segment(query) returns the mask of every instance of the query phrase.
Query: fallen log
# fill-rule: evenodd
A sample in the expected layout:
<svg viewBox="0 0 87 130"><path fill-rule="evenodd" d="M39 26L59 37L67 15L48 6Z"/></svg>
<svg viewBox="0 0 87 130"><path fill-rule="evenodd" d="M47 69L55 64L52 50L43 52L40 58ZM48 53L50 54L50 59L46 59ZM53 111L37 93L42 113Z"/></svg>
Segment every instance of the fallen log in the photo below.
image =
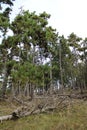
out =
<svg viewBox="0 0 87 130"><path fill-rule="evenodd" d="M27 102L21 101L23 100L17 99L15 96L14 99L18 102L23 106L21 106L15 110L9 115L5 116L1 116L0 119L1 123L3 122L1 121L8 120L15 120L22 117L28 116L34 114L45 113L49 113L54 111L58 109L60 110L61 109L67 107L67 106L69 103L71 98L68 98L70 97L66 95L66 97L64 94L64 97L60 97L63 95L59 96L48 97L48 96L44 98L45 97L38 97L34 99L30 102L29 101Z"/></svg>
<svg viewBox="0 0 87 130"><path fill-rule="evenodd" d="M1 116L0 119L1 124L3 120L11 120L13 116L11 115L7 115L5 116Z"/></svg>
<svg viewBox="0 0 87 130"><path fill-rule="evenodd" d="M25 102L15 97L13 97L13 101L14 100L20 104L27 106L28 106L28 103Z"/></svg>

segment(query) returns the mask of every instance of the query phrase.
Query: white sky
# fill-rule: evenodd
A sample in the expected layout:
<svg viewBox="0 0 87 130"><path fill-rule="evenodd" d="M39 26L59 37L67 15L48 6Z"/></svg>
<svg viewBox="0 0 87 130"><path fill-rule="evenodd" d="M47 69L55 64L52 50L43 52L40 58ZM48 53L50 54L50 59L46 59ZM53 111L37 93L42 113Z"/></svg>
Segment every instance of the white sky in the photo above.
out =
<svg viewBox="0 0 87 130"><path fill-rule="evenodd" d="M29 10L31 12L36 11L37 14L42 12L45 11L50 14L51 14L51 19L50 17L49 24L54 28L56 28L60 35L63 34L66 36L67 36L71 33L73 32L79 36L83 37L81 38L87 37L87 0L16 0L14 3L13 11L12 16L13 17L18 14L19 10L19 9L22 5L24 10Z"/></svg>

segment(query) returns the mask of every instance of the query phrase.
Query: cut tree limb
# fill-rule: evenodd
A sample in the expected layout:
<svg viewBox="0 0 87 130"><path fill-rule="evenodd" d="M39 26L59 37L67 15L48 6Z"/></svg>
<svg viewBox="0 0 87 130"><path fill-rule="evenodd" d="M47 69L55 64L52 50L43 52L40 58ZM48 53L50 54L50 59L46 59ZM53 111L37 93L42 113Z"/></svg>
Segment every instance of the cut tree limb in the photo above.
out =
<svg viewBox="0 0 87 130"><path fill-rule="evenodd" d="M3 120L11 120L13 116L11 115L7 115L5 116L1 116L0 119L1 124Z"/></svg>
<svg viewBox="0 0 87 130"><path fill-rule="evenodd" d="M15 100L21 104L23 106L21 106L14 111L13 110L12 114L5 116L1 116L0 119L1 122L5 120L12 120L12 119L14 120L22 117L29 116L29 115L42 113L45 112L43 113L48 113L58 109L60 110L60 108L62 109L68 106L68 105L71 100L69 99L72 99L66 96L61 96L63 97L58 96L48 97L48 96L44 98L43 97L41 98L36 98L31 101L32 102L27 101L29 102L25 102L21 100L20 100L15 97Z"/></svg>

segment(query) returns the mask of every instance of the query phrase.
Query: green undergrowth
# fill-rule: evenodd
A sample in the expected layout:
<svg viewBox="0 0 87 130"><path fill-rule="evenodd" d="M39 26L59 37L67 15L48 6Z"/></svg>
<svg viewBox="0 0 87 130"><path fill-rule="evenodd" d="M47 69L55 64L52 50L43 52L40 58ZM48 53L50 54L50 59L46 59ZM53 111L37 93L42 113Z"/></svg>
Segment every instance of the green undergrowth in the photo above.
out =
<svg viewBox="0 0 87 130"><path fill-rule="evenodd" d="M75 103L67 108L68 109L64 109L60 111L53 112L49 114L43 114L33 115L26 117L24 117L20 119L13 121L14 120L8 121L4 121L1 123L0 124L0 130L87 130L87 101L74 101Z"/></svg>

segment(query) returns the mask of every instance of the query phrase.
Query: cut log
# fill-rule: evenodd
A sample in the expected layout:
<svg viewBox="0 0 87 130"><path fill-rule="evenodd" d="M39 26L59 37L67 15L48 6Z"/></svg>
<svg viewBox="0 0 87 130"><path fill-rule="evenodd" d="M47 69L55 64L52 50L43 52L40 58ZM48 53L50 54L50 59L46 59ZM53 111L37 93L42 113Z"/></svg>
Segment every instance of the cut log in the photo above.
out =
<svg viewBox="0 0 87 130"><path fill-rule="evenodd" d="M17 102L21 104L21 106L14 111L13 110L12 114L5 116L1 116L0 119L1 123L3 120L9 120L13 119L14 120L22 117L27 116L34 114L45 113L49 113L54 111L55 110L59 109L59 110L63 108L67 107L67 106L71 100L70 99L72 98L68 95L63 95L65 96L61 95L60 96L58 95L53 95L55 96L50 97L52 96L48 96L44 98L45 97L37 97L30 102L29 101L27 102L21 101L23 100L17 99L15 96L14 98Z"/></svg>
<svg viewBox="0 0 87 130"><path fill-rule="evenodd" d="M1 116L0 119L1 124L3 120L11 120L13 116L11 115L7 115L5 116Z"/></svg>
<svg viewBox="0 0 87 130"><path fill-rule="evenodd" d="M13 97L13 100L17 101L18 103L23 105L28 106L28 103L25 102L15 97Z"/></svg>

